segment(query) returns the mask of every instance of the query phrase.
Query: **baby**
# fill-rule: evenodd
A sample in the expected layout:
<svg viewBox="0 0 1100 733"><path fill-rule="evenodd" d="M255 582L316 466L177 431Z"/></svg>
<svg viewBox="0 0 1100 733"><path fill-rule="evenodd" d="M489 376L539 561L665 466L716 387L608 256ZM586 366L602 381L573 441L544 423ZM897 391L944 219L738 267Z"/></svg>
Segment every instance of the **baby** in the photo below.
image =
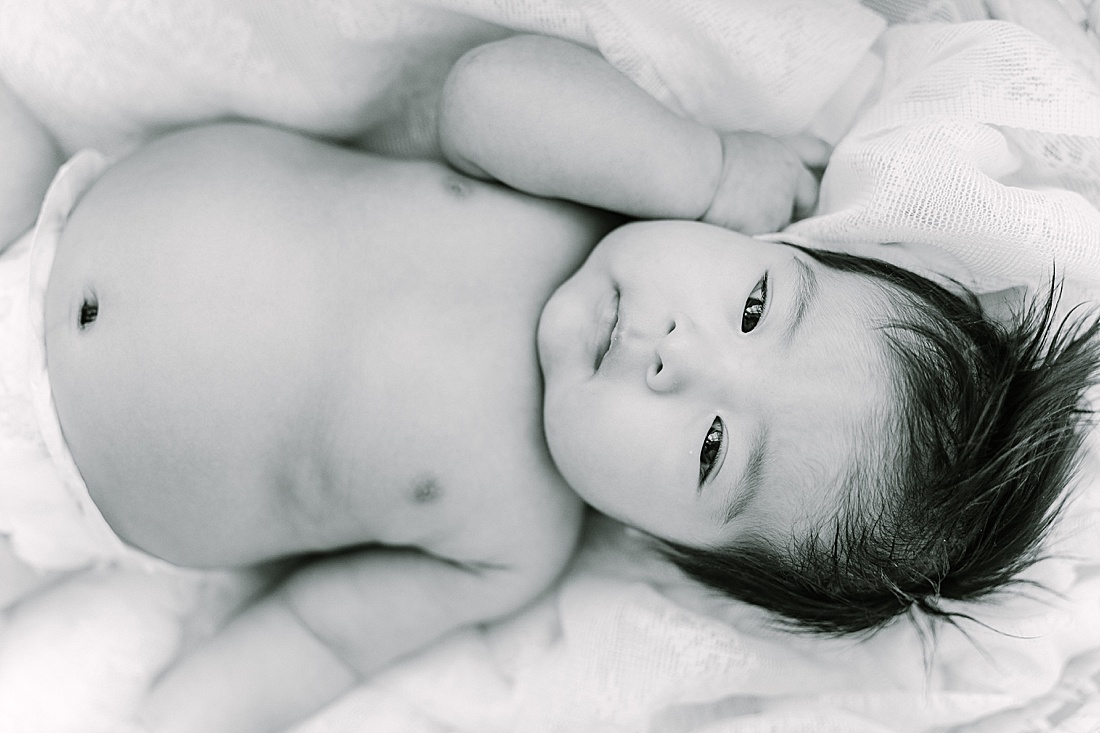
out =
<svg viewBox="0 0 1100 733"><path fill-rule="evenodd" d="M1053 332L1049 299L1002 328L984 316L974 300L882 262L766 242L703 222L629 222L571 202L535 197L465 177L435 163L383 159L272 129L227 124L172 135L109 168L80 198L52 253L34 253L49 282L44 296L46 365L60 429L88 493L113 530L135 548L182 566L237 566L303 555L311 559L159 681L143 717L153 731L276 729L324 704L360 678L456 629L511 613L547 588L566 566L581 528L583 501L655 537L656 546L695 578L810 629L838 632L874 628L914 606L938 614L937 598L974 598L1002 586L1030 561L1059 503L1078 449L1082 395L1100 364L1096 322L1072 322ZM788 151L765 138L716 134L665 111L588 51L549 39L516 38L473 51L452 73L439 122L442 147L457 169L526 190L642 217L705 219L751 231L778 226L813 204L813 180ZM754 222L755 193L774 203L766 224Z"/></svg>

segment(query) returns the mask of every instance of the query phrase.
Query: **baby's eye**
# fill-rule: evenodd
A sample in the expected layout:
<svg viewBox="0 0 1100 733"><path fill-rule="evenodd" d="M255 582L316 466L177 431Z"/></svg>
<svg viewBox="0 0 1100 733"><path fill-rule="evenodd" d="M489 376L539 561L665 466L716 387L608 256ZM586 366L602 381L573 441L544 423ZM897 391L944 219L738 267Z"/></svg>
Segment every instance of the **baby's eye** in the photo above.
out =
<svg viewBox="0 0 1100 733"><path fill-rule="evenodd" d="M747 299L743 313L741 327L742 333L748 333L756 328L763 314L767 300L768 288L768 276L766 272Z"/></svg>
<svg viewBox="0 0 1100 733"><path fill-rule="evenodd" d="M724 440L724 425L719 417L715 417L703 441L699 462L699 484L703 484L711 474L721 452Z"/></svg>

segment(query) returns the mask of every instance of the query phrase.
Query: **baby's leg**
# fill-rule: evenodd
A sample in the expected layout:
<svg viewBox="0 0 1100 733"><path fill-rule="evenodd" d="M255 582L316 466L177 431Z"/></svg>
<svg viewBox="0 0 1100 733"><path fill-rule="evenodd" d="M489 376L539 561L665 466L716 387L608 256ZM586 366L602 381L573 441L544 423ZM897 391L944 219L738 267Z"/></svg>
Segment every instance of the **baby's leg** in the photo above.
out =
<svg viewBox="0 0 1100 733"><path fill-rule="evenodd" d="M52 136L1 78L0 81L0 251L2 251L34 223L46 189L62 161L62 154Z"/></svg>

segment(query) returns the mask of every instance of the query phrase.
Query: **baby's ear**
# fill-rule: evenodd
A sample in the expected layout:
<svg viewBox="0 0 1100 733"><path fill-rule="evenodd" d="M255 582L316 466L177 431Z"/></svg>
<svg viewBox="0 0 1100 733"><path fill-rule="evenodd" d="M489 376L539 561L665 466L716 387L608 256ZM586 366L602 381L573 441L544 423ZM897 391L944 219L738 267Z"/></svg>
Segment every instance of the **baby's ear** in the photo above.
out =
<svg viewBox="0 0 1100 733"><path fill-rule="evenodd" d="M991 318L1001 323L1010 323L1014 317L1024 311L1028 294L1028 287L1021 285L1017 285L986 293L978 293L978 300L984 313Z"/></svg>

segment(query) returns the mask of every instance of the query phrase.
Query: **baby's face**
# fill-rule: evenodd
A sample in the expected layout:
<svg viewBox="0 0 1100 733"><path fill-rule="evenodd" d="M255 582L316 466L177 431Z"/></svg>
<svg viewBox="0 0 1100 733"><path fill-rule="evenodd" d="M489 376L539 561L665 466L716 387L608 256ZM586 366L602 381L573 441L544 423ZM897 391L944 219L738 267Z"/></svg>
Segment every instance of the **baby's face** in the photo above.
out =
<svg viewBox="0 0 1100 733"><path fill-rule="evenodd" d="M782 541L805 520L830 516L841 499L840 481L855 458L874 456L866 447L881 439L892 394L883 340L874 327L891 316L885 295L861 277L830 271L796 249L693 222L648 222L628 225L605 237L582 267L550 298L539 323L538 346L545 382L544 421L549 448L563 476L586 501L608 515L660 537L695 546L722 544L751 529Z"/></svg>

